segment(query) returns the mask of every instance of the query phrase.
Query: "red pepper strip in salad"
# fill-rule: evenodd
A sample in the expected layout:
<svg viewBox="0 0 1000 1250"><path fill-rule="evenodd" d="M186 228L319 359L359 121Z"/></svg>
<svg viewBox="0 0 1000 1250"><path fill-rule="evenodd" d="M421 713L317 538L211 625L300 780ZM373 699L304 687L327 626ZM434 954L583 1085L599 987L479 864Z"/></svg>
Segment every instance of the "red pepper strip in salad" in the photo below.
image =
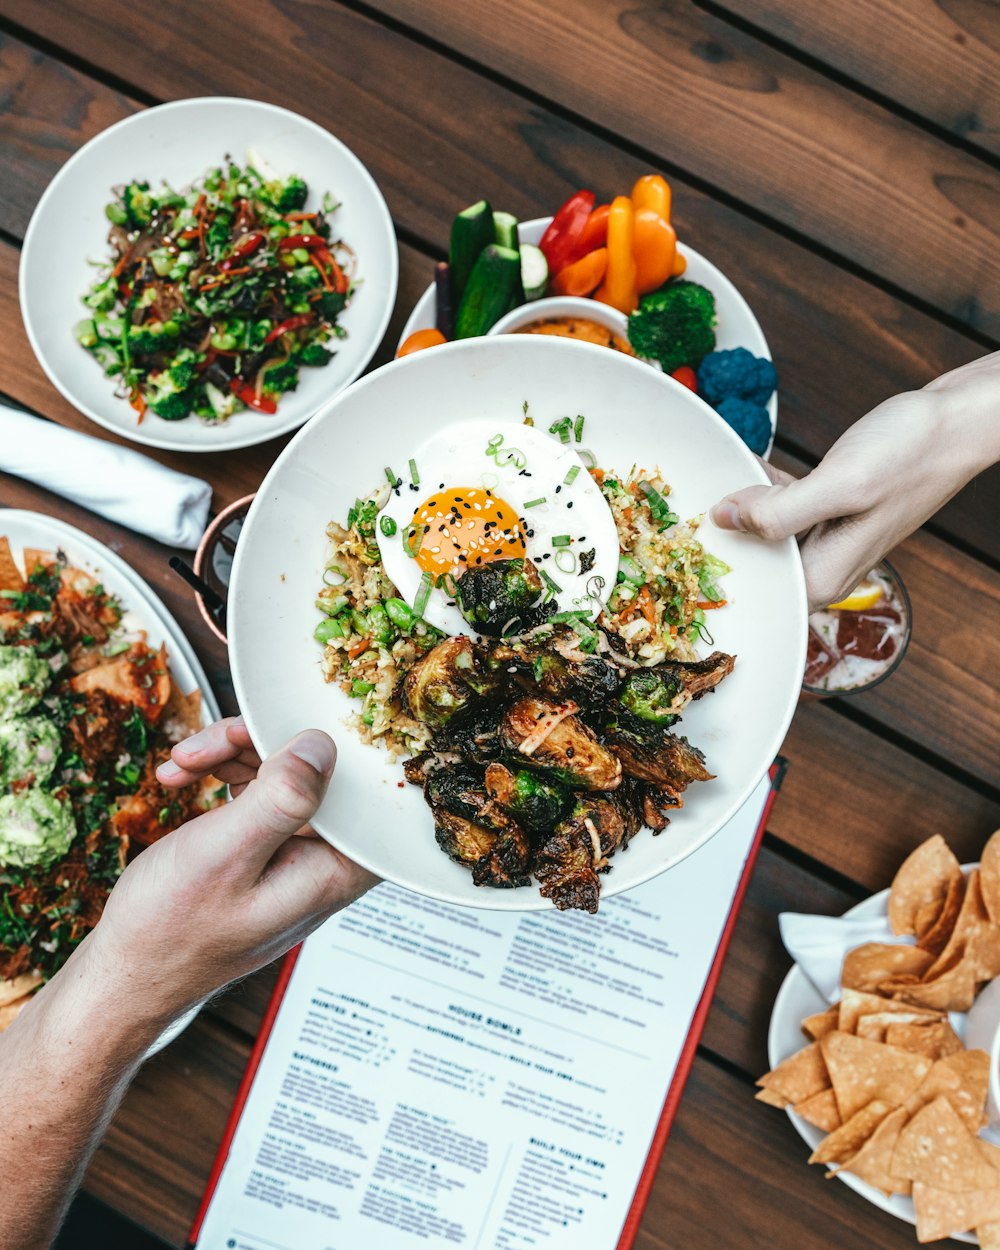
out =
<svg viewBox="0 0 1000 1250"><path fill-rule="evenodd" d="M321 248L315 252L313 259L318 259L322 265L329 267L333 280L333 288L337 293L346 294L349 288L349 281L341 268L327 248ZM324 271L321 269L321 277Z"/></svg>
<svg viewBox="0 0 1000 1250"><path fill-rule="evenodd" d="M311 251L319 249L326 249L326 242L320 235L290 235L279 241L277 245L277 250L281 251L299 248Z"/></svg>
<svg viewBox="0 0 1000 1250"><path fill-rule="evenodd" d="M242 259L254 253L262 247L265 241L265 236L259 232L252 232L242 237L235 245L229 257L222 261L219 266L220 270L229 270L238 259Z"/></svg>
<svg viewBox="0 0 1000 1250"><path fill-rule="evenodd" d="M138 415L137 424L141 424L144 418L147 406L145 398L141 391L137 388L132 393L130 397L129 402Z"/></svg>
<svg viewBox="0 0 1000 1250"><path fill-rule="evenodd" d="M264 345L269 344L286 332L300 328L311 323L314 319L313 313L297 314L280 323L271 329L264 340Z"/></svg>
<svg viewBox="0 0 1000 1250"><path fill-rule="evenodd" d="M230 390L247 406L268 414L274 414L277 409L276 402L265 394L258 397L253 386L238 377L230 381Z"/></svg>
<svg viewBox="0 0 1000 1250"><path fill-rule="evenodd" d="M587 220L577 246L578 255L581 256L606 245L608 221L610 210L610 204L603 204L594 209Z"/></svg>
<svg viewBox="0 0 1000 1250"><path fill-rule="evenodd" d="M546 258L550 272L555 273L572 261L577 251L579 240L594 206L595 196L593 192L581 190L570 197L558 210L543 235L539 246Z"/></svg>

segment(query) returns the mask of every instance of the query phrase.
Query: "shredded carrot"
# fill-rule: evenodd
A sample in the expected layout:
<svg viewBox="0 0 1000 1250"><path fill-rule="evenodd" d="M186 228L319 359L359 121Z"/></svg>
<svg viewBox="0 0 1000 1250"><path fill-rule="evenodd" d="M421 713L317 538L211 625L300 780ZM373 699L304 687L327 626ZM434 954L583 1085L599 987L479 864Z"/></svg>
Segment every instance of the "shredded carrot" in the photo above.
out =
<svg viewBox="0 0 1000 1250"><path fill-rule="evenodd" d="M319 214L315 212L300 212L285 214L284 219L287 221L305 221L315 219Z"/></svg>
<svg viewBox="0 0 1000 1250"><path fill-rule="evenodd" d="M251 272L251 266L245 266L227 270L223 274L216 276L201 284L199 290L207 290L219 286L232 277Z"/></svg>
<svg viewBox="0 0 1000 1250"><path fill-rule="evenodd" d="M334 288L323 264L315 254L310 253L310 260L316 268L320 275L327 290L331 292Z"/></svg>
<svg viewBox="0 0 1000 1250"><path fill-rule="evenodd" d="M598 467L596 467L589 470L590 474L598 484L603 484L605 476L604 470Z"/></svg>
<svg viewBox="0 0 1000 1250"><path fill-rule="evenodd" d="M361 655L369 646L369 642L367 638L347 649L347 653L350 658L354 659Z"/></svg>
<svg viewBox="0 0 1000 1250"><path fill-rule="evenodd" d="M709 601L707 600L697 601L696 607L703 610L711 610L721 608L727 605L727 600L722 599L715 601Z"/></svg>
<svg viewBox="0 0 1000 1250"><path fill-rule="evenodd" d="M145 414L147 405L143 393L137 389L131 394L129 402L138 415L137 424L141 424Z"/></svg>
<svg viewBox="0 0 1000 1250"><path fill-rule="evenodd" d="M650 593L648 586L643 585L639 592L638 600L642 613L646 620L651 626L655 626L655 604Z"/></svg>
<svg viewBox="0 0 1000 1250"><path fill-rule="evenodd" d="M623 517L627 525L632 523L633 515L632 508L629 506L623 509Z"/></svg>

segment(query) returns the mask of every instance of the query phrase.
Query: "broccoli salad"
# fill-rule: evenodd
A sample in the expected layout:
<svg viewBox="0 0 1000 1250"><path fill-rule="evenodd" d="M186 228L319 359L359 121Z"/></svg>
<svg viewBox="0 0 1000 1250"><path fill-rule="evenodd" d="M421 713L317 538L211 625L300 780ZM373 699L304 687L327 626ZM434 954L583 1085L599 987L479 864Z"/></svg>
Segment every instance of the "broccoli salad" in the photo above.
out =
<svg viewBox="0 0 1000 1250"><path fill-rule="evenodd" d="M325 366L334 354L328 344L346 333L336 322L354 293L354 256L349 247L334 236L330 218L338 206L328 193L316 211L305 211L309 188L299 176L279 178L254 154L243 167L228 160L179 193L164 185L154 192L146 181L120 186L105 211L110 223L111 256L83 299L90 315L76 326L76 339L98 362L142 419L148 409L166 421L182 420L193 413L207 423L219 423L245 408L274 414L280 395L297 387L301 366Z"/></svg>

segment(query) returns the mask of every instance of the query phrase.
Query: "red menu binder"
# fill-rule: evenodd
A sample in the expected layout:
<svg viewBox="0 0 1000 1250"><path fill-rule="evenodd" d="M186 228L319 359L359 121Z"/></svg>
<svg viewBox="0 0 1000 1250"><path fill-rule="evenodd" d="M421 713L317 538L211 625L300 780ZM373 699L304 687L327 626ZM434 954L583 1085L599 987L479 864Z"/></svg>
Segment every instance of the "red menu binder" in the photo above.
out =
<svg viewBox="0 0 1000 1250"><path fill-rule="evenodd" d="M780 756L769 771L770 785L715 953L683 1047L680 1053L617 1245L616 1250L628 1250L633 1245L689 1071L693 1062L708 1013L771 811L788 763ZM188 1250L196 1250L209 1210L230 1156L230 1151L262 1060L281 1010L286 991L302 949L300 945L290 951L284 960L244 1074L188 1242Z"/></svg>

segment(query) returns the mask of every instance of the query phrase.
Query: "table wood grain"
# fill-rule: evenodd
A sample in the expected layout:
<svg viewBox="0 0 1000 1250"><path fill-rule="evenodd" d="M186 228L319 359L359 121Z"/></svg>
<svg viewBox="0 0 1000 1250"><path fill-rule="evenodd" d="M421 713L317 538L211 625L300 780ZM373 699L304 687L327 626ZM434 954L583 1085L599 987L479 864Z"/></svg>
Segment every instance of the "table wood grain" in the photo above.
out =
<svg viewBox="0 0 1000 1250"><path fill-rule="evenodd" d="M374 365L389 359L406 316L445 249L452 213L483 195L522 217L545 214L581 184L607 198L653 167L671 176L680 237L721 265L753 304L781 373L777 462L804 473L851 422L879 401L978 356L1000 340L1000 12L986 0L578 0L572 5L509 0L501 24L482 6L450 0L228 0L155 6L127 0L0 0L0 392L38 416L120 442L75 412L50 385L28 348L17 304L18 254L32 208L56 170L93 134L139 108L191 94L241 94L293 107L337 133L366 162L385 193L401 240L400 301ZM639 1248L913 1246L913 1232L805 1164L806 1151L784 1116L753 1102L772 1001L787 967L775 918L786 907L835 914L888 883L903 855L930 833L943 832L962 859L974 859L1000 818L1000 526L1000 469L971 484L893 555L914 600L914 634L908 659L892 680L856 699L802 702L783 749L790 764L639 1236ZM171 1048L143 1068L87 1173L86 1189L179 1247L183 1244L276 973L272 967L226 991ZM187 631L226 710L235 710L225 649L206 634L189 593L168 567L169 550L0 472L0 503L61 517L108 543L148 579ZM216 509L256 488L283 442L191 458L151 449L147 455L210 480Z"/></svg>

